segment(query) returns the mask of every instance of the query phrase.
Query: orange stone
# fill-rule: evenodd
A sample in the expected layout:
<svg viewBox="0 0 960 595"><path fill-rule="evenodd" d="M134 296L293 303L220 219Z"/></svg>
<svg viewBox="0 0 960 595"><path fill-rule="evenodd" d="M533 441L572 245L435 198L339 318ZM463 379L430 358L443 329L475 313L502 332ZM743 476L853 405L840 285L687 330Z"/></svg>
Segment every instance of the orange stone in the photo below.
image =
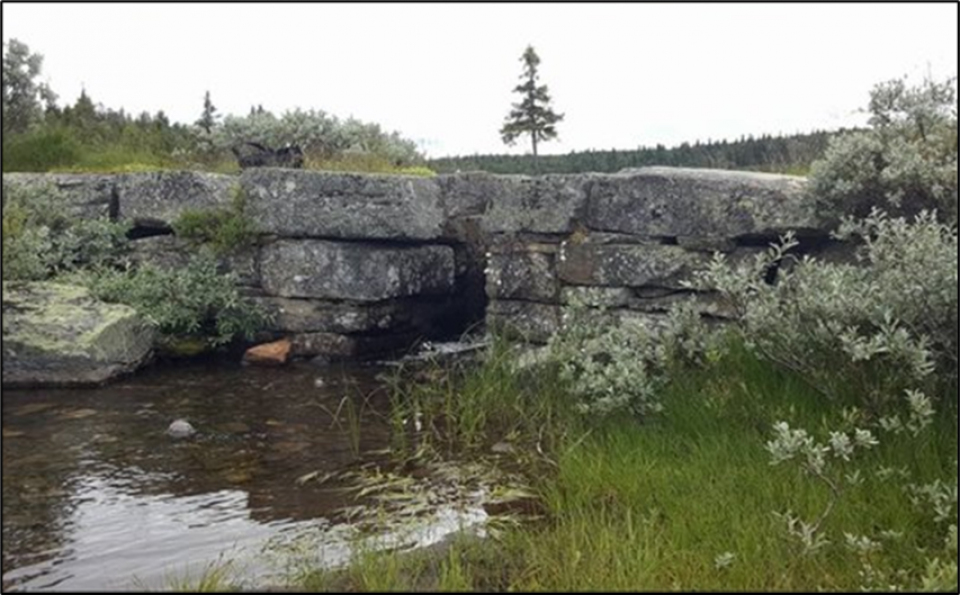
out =
<svg viewBox="0 0 960 595"><path fill-rule="evenodd" d="M285 363L289 356L291 348L291 341L285 338L280 340L255 346L248 349L243 356L243 362L258 365L281 365Z"/></svg>

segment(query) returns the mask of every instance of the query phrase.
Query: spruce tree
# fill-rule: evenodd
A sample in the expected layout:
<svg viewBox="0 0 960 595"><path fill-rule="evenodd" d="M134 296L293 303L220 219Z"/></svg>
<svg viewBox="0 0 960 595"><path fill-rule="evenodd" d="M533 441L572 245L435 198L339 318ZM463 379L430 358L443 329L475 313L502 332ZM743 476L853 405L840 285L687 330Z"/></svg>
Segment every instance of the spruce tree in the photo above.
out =
<svg viewBox="0 0 960 595"><path fill-rule="evenodd" d="M195 124L209 134L212 130L212 128L216 125L216 121L219 116L216 113L216 109L212 102L209 91L206 91L204 101L203 111L200 119Z"/></svg>
<svg viewBox="0 0 960 595"><path fill-rule="evenodd" d="M532 46L528 46L521 58L524 65L524 71L520 77L524 82L514 88L514 92L521 94L522 100L518 103L514 103L506 121L500 131L503 141L510 146L522 135L530 133L535 168L539 172L537 147L539 141L547 141L557 136L555 124L563 119L563 114L554 113L550 105L551 99L546 85L538 85L538 69L540 59Z"/></svg>

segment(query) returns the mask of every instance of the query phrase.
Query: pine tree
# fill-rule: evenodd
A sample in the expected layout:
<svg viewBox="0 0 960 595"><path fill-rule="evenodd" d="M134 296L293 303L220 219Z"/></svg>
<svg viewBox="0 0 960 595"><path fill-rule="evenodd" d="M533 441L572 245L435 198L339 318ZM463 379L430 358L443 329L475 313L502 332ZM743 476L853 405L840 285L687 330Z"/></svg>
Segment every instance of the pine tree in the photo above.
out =
<svg viewBox="0 0 960 595"><path fill-rule="evenodd" d="M209 134L212 130L212 129L216 124L216 122L219 117L216 113L216 108L212 103L209 91L206 91L204 101L203 111L200 119L195 124Z"/></svg>
<svg viewBox="0 0 960 595"><path fill-rule="evenodd" d="M503 141L510 146L522 135L530 133L535 170L539 171L537 146L539 141L549 141L557 136L555 124L563 119L563 114L556 114L550 106L551 99L546 85L538 85L538 69L540 59L532 46L528 46L521 58L524 65L524 72L520 77L524 82L514 88L514 92L522 94L522 100L518 103L514 103L507 119L500 131Z"/></svg>

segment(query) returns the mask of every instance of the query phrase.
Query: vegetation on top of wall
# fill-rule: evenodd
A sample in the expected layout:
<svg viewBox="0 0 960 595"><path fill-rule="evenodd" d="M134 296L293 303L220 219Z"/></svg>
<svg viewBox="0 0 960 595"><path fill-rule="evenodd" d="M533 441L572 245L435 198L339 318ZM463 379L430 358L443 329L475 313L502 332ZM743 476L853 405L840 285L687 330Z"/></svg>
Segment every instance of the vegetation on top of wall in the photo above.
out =
<svg viewBox="0 0 960 595"><path fill-rule="evenodd" d="M299 145L308 158L308 166L315 168L333 167L342 160L348 163L351 171L401 173L404 168L424 166L415 143L394 132L385 131L379 125L350 118L344 120L319 110L293 110L278 116L260 106L252 107L248 115L219 117L208 92L203 99L201 118L193 125L172 123L164 112L132 114L96 103L85 89L72 105L57 105L55 94L41 82L43 56L13 38L4 48L4 100L3 171L60 171L110 173L164 169L195 169L226 173L239 171L230 147L243 142L257 142L272 147Z"/></svg>

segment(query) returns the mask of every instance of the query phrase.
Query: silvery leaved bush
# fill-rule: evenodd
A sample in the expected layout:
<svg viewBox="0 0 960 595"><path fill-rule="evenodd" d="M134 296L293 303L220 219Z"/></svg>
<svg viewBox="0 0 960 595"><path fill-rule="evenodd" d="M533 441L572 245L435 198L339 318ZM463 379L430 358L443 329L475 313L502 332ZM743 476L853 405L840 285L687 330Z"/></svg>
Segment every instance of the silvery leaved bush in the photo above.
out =
<svg viewBox="0 0 960 595"><path fill-rule="evenodd" d="M621 411L628 411L642 417L661 412L660 393L668 378L668 370L675 363L698 363L716 350L719 342L704 326L694 305L687 304L674 307L669 315L660 320L638 317L630 311L614 311L601 307L588 307L594 304L586 291L586 297L571 298L565 311L562 329L550 339L549 350L551 359L559 365L560 376L577 400L580 411L586 414L605 415Z"/></svg>
<svg viewBox="0 0 960 595"><path fill-rule="evenodd" d="M865 217L874 207L905 216L913 215L922 210L937 210L944 221L956 224L958 193L958 155L956 77L940 82L928 79L912 87L902 78L879 84L871 91L869 109L869 129L849 132L832 140L823 158L813 163L811 174L811 192L817 202L821 216L829 220L837 220L846 215Z"/></svg>
<svg viewBox="0 0 960 595"><path fill-rule="evenodd" d="M889 407L899 407L904 390L915 389L934 377L944 381L955 380L957 367L957 228L938 222L932 213L922 212L911 222L875 211L865 221L846 220L838 232L839 238L861 241L857 264L825 263L808 256L798 259L788 254L797 242L789 235L752 261L733 265L718 253L690 285L700 290L717 289L732 305L746 343L764 357L800 374L827 395L836 396L852 382L863 405L875 416L890 414ZM781 266L776 284L764 283L762 274L768 267L792 260L794 266Z"/></svg>

